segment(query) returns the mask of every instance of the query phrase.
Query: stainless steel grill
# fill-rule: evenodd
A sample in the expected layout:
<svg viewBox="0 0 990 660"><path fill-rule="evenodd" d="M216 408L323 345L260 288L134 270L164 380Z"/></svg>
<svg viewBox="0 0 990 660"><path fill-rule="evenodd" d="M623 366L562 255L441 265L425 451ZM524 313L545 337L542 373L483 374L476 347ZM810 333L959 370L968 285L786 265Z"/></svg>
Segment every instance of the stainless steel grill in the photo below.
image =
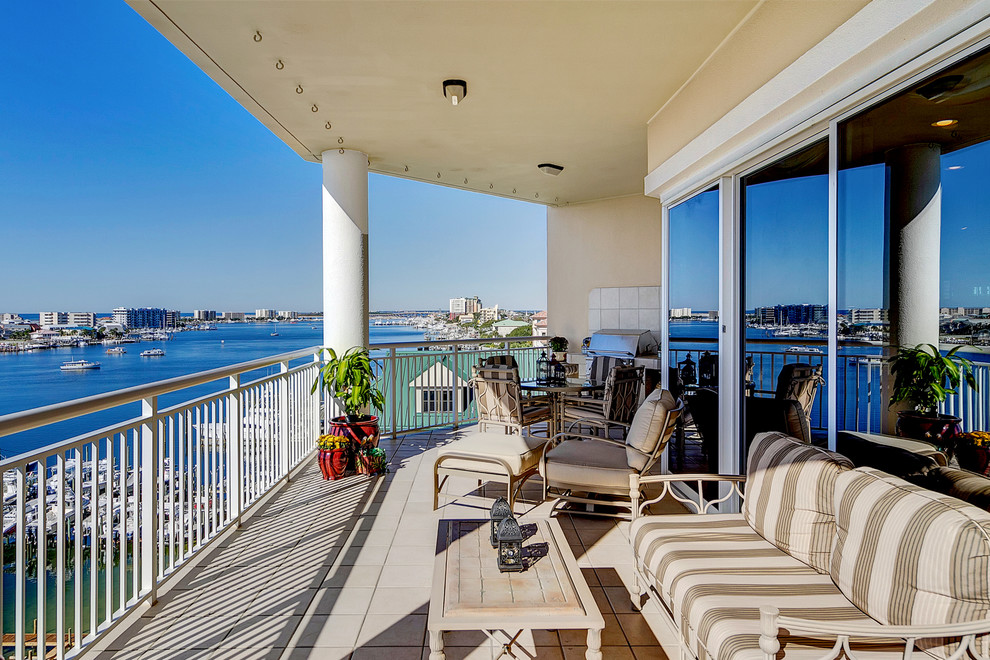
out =
<svg viewBox="0 0 990 660"><path fill-rule="evenodd" d="M604 330L594 333L591 337L589 345L585 352L590 359L597 356L616 357L630 360L641 355L656 353L656 342L649 330L634 329L636 330Z"/></svg>

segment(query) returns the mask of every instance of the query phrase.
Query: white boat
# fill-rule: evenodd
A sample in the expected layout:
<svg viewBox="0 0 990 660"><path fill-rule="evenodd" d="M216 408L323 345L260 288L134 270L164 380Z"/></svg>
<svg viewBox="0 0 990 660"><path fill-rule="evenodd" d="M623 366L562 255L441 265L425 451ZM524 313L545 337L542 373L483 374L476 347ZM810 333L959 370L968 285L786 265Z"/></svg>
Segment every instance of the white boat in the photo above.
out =
<svg viewBox="0 0 990 660"><path fill-rule="evenodd" d="M97 362L88 361L83 359L78 360L68 361L59 366L62 371L73 371L84 370L99 369L101 365Z"/></svg>
<svg viewBox="0 0 990 660"><path fill-rule="evenodd" d="M270 336L275 337L279 336L279 334L277 331L277 323L276 321L273 332L270 333Z"/></svg>
<svg viewBox="0 0 990 660"><path fill-rule="evenodd" d="M823 354L823 352L820 348L808 346L808 347L795 346L791 346L784 352L793 353L816 354Z"/></svg>
<svg viewBox="0 0 990 660"><path fill-rule="evenodd" d="M141 352L139 356L146 357L158 357L165 356L165 351L160 348L155 348L153 349L149 349Z"/></svg>
<svg viewBox="0 0 990 660"><path fill-rule="evenodd" d="M113 355L126 353L126 349L119 347L115 347L106 350L106 354L113 354Z"/></svg>

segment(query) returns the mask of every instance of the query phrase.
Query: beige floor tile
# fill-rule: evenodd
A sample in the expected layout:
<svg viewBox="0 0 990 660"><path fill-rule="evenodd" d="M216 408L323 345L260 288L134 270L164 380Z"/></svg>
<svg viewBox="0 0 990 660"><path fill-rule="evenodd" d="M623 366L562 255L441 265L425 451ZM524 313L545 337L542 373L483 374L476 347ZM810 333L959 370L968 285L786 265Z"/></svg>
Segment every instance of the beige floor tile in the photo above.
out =
<svg viewBox="0 0 990 660"><path fill-rule="evenodd" d="M333 567L324 580L322 587L376 587L382 569L381 565L342 565Z"/></svg>
<svg viewBox="0 0 990 660"><path fill-rule="evenodd" d="M348 586L344 588L320 588L315 593L315 597L308 613L325 615L332 614L363 614L367 613L376 589L369 587L356 587Z"/></svg>
<svg viewBox="0 0 990 660"><path fill-rule="evenodd" d="M345 647L352 649L356 642L364 617L360 615L309 615L303 617L291 642L292 647L301 647L338 648Z"/></svg>
<svg viewBox="0 0 990 660"><path fill-rule="evenodd" d="M297 616L305 614L316 595L316 589L264 589L248 605L242 616L266 616L293 615Z"/></svg>
<svg viewBox="0 0 990 660"><path fill-rule="evenodd" d="M635 660L635 659L629 646L604 646L603 644L602 649L603 658L610 660ZM564 646L563 649L565 660L585 660L587 648L586 646Z"/></svg>
<svg viewBox="0 0 990 660"><path fill-rule="evenodd" d="M645 618L640 613L626 614L619 613L616 616L629 644L635 646L657 646L659 643L656 636Z"/></svg>
<svg viewBox="0 0 990 660"><path fill-rule="evenodd" d="M430 596L430 589L415 587L408 588L386 587L379 587L375 591L368 610L369 614L427 614Z"/></svg>
<svg viewBox="0 0 990 660"><path fill-rule="evenodd" d="M415 614L376 614L367 616L358 637L357 646L414 646L421 647L425 640L427 616Z"/></svg>
<svg viewBox="0 0 990 660"><path fill-rule="evenodd" d="M287 650L280 660L348 660L351 656L352 647L342 647L338 648L324 647L315 648L311 647L296 647Z"/></svg>
<svg viewBox="0 0 990 660"><path fill-rule="evenodd" d="M429 589L432 584L432 569L417 568L410 571L410 567L404 566L386 564L382 570L381 576L378 583L380 587L415 587Z"/></svg>
<svg viewBox="0 0 990 660"><path fill-rule="evenodd" d="M221 641L219 647L223 649L284 649L295 632L301 620L302 616L248 616L240 618L228 636Z"/></svg>
<svg viewBox="0 0 990 660"><path fill-rule="evenodd" d="M239 617L231 616L224 617L198 617L187 620L181 619L153 643L152 648L170 650L205 649L212 649L218 647L236 625Z"/></svg>
<svg viewBox="0 0 990 660"><path fill-rule="evenodd" d="M420 660L421 656L421 647L398 646L400 647L361 647L355 648L351 656L352 660Z"/></svg>

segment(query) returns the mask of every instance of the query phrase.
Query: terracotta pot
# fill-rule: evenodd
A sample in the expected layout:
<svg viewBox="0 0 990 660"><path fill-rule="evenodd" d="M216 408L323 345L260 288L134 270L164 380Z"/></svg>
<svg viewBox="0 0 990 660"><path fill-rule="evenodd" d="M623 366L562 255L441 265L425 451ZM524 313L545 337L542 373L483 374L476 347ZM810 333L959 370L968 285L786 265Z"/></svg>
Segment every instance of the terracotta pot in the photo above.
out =
<svg viewBox="0 0 990 660"><path fill-rule="evenodd" d="M961 444L956 447L956 454L960 467L971 471L990 476L990 448L986 447L978 447L966 444Z"/></svg>
<svg viewBox="0 0 990 660"><path fill-rule="evenodd" d="M334 480L342 478L345 474L349 458L349 452L343 448L327 450L320 450L319 455L319 460L321 471L325 480Z"/></svg>
<svg viewBox="0 0 990 660"><path fill-rule="evenodd" d="M954 436L960 432L961 419L955 416L938 414L934 416L925 415L914 411L899 411L896 429L899 436L926 441L935 445L943 451L951 450Z"/></svg>
<svg viewBox="0 0 990 660"><path fill-rule="evenodd" d="M326 434L348 439L354 446L377 447L380 435L377 416L359 416L355 421L349 422L345 416L334 418L327 423Z"/></svg>

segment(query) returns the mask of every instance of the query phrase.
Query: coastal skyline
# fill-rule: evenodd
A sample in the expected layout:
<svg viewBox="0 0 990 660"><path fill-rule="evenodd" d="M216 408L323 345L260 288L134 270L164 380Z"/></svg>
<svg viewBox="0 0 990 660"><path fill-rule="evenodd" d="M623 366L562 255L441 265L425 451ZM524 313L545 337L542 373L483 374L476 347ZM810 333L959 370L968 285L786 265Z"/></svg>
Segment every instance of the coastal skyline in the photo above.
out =
<svg viewBox="0 0 990 660"><path fill-rule="evenodd" d="M19 266L8 271L8 284L0 298L0 313L153 306L184 310L200 308L254 309L260 301L276 301L285 308L322 309L322 256L321 165L303 161L123 2L89 5L55 2L10 6L0 27L6 66L0 74L4 129L0 134L0 226ZM450 297L472 294L505 307L540 309L546 306L546 209L539 205L373 174L369 178L371 308L376 309L442 308ZM512 250L497 278L474 266L473 257L494 240L501 245L511 236Z"/></svg>

